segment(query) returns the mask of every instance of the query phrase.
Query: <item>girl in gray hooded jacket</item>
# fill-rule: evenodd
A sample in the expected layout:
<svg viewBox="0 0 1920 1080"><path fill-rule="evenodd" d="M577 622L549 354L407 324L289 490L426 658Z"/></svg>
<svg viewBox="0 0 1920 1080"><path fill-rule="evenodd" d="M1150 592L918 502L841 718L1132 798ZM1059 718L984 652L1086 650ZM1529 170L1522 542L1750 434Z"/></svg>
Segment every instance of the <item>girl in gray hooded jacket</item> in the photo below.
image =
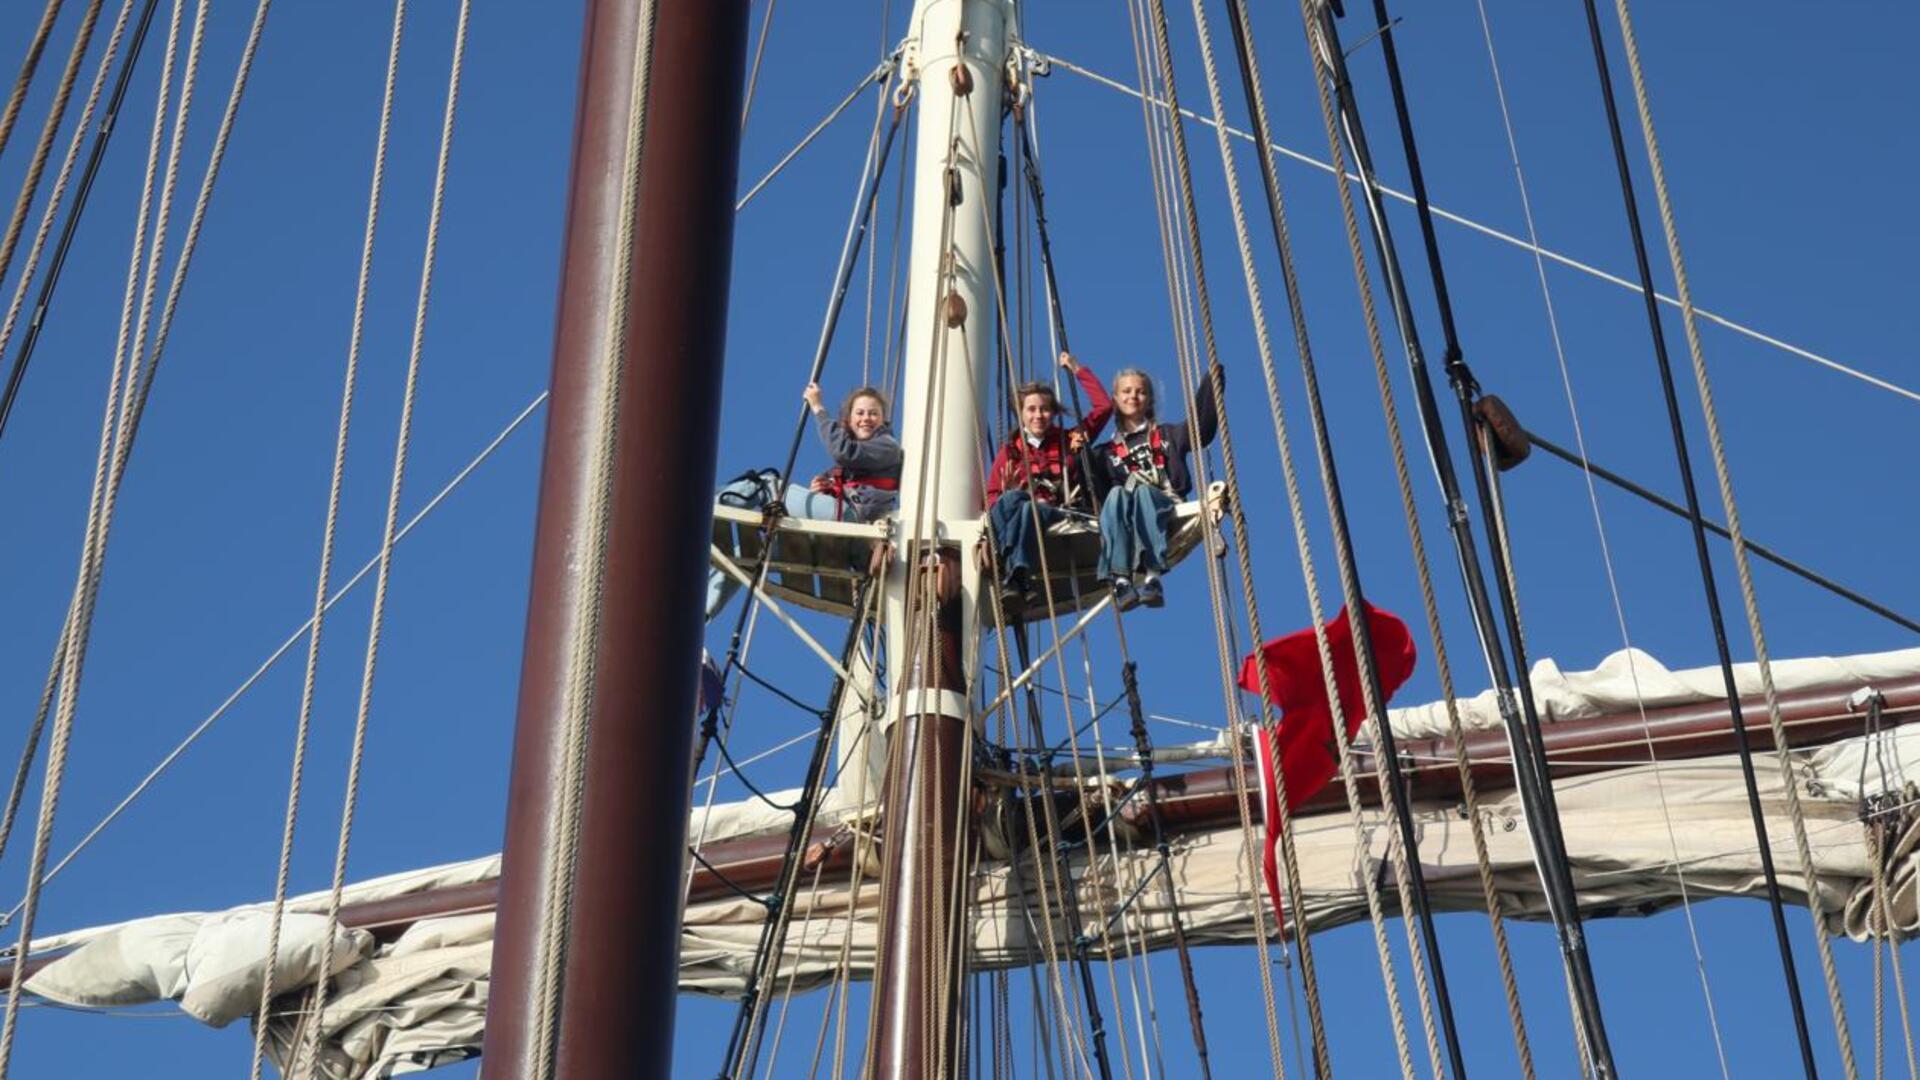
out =
<svg viewBox="0 0 1920 1080"><path fill-rule="evenodd" d="M802 393L833 466L804 485L789 483L778 497L788 515L815 520L875 521L896 510L903 450L887 421L888 403L882 391L868 385L854 389L846 398L837 417L825 409L819 384L811 382ZM725 504L761 510L773 501L780 474L768 468L744 475L721 488L718 498ZM717 568L709 572L706 612L710 621L737 589L737 582Z"/></svg>

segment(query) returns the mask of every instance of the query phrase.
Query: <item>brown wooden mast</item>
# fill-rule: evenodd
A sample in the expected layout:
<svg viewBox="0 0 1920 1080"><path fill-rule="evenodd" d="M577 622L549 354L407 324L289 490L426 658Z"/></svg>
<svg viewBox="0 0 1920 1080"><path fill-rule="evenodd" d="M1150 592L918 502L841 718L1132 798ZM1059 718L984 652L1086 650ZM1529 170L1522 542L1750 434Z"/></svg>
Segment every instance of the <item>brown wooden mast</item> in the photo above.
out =
<svg viewBox="0 0 1920 1080"><path fill-rule="evenodd" d="M592 0L587 11L549 412L484 1052L489 1078L665 1077L670 1072L693 713L702 629L700 591L706 563L732 242L748 0L700 0L694 3ZM577 860L559 896L547 884L571 860L556 847L552 827L570 801L563 717L580 700L587 702L587 750L578 774ZM556 925L580 947L563 950L556 1015L545 1012L534 991L544 929ZM611 425L612 481L599 489L592 462ZM630 192L634 227L630 262L618 240ZM604 493L603 534L591 509L597 490ZM629 187L629 161L637 156L637 185ZM605 569L594 581L596 541Z"/></svg>
<svg viewBox="0 0 1920 1080"><path fill-rule="evenodd" d="M972 813L963 778L967 776L967 717L933 709L906 716L896 727L882 798L884 810L881 934L872 999L867 1076L890 1080L959 1074L966 911L959 902L969 861L967 817ZM914 571L932 578L920 591L933 608L929 636L915 664L926 690L965 697L959 559L952 549L942 549L929 566ZM904 695L910 709L918 688L910 686Z"/></svg>

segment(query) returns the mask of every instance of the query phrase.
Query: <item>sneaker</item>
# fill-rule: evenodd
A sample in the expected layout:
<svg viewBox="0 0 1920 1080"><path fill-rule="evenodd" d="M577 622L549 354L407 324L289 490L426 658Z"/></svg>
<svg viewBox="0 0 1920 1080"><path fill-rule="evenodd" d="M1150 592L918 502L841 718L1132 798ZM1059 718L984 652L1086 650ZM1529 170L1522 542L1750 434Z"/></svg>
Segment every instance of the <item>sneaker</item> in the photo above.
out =
<svg viewBox="0 0 1920 1080"><path fill-rule="evenodd" d="M1141 598L1128 577L1114 577L1111 582L1111 590L1116 610L1123 612L1135 609L1141 602Z"/></svg>
<svg viewBox="0 0 1920 1080"><path fill-rule="evenodd" d="M1150 608L1159 608L1164 606L1165 600L1161 580L1157 574L1149 573L1142 581L1137 591L1139 602Z"/></svg>

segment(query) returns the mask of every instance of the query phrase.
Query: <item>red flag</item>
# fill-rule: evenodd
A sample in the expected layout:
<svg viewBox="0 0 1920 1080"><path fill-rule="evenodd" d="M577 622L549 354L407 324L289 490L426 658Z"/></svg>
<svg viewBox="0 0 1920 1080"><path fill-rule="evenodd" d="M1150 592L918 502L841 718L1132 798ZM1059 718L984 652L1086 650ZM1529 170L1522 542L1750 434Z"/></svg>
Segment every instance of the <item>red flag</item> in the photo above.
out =
<svg viewBox="0 0 1920 1080"><path fill-rule="evenodd" d="M1280 812L1274 771L1276 759L1284 779L1289 813L1326 786L1338 772L1337 745L1333 738L1331 710L1313 629L1306 629L1266 642L1257 655L1251 654L1243 660L1237 683L1252 694L1262 691L1256 659L1265 661L1269 700L1282 711L1276 732L1259 732L1258 749L1264 822L1266 829L1264 871L1270 897L1284 926L1284 909L1276 862L1280 831ZM1416 652L1406 623L1390 613L1368 605L1372 650L1382 692L1389 699L1414 671ZM1364 722L1366 713L1352 632L1345 608L1325 626L1347 737L1351 739Z"/></svg>

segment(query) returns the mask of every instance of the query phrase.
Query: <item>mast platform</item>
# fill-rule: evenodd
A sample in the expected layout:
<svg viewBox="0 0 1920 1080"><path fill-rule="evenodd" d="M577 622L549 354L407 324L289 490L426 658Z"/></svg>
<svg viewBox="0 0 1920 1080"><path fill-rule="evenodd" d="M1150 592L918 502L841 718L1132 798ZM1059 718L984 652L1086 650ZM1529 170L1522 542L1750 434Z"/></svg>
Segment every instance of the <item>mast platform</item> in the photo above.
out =
<svg viewBox="0 0 1920 1080"><path fill-rule="evenodd" d="M712 544L747 575L756 575L763 561L771 560L764 588L776 601L842 617L851 617L856 585L867 574L873 546L892 539L892 521L866 523L783 518L769 535L761 512L716 504L713 520ZM1089 608L1109 592L1097 574L1100 541L1097 522L1084 516L1058 522L1047 530L1044 545L1045 585L1036 582L1034 593L1027 598L1025 618L1032 622L1048 617L1047 586L1051 587L1054 613L1064 614ZM1204 497L1176 504L1168 555L1169 569L1201 545L1207 532L1201 513L1211 514L1216 524L1224 510L1224 486L1215 482ZM965 521L960 539L972 546L984 530L984 519Z"/></svg>

